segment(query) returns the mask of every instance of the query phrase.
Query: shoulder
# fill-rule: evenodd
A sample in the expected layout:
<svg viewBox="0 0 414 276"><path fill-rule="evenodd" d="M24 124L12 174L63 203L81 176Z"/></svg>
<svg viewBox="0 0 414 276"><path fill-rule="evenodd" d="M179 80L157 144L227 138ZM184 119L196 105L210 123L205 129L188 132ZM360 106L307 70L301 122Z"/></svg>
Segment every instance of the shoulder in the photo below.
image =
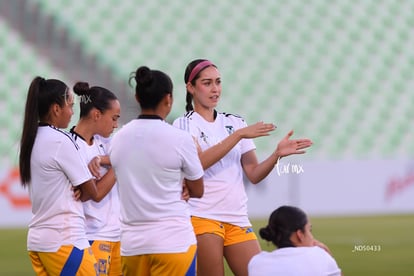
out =
<svg viewBox="0 0 414 276"><path fill-rule="evenodd" d="M75 141L70 132L60 129L57 128L53 126L49 126L45 127L48 132L49 137L58 141L63 145L66 145L70 147L74 147L75 149L79 149L79 147L77 143Z"/></svg>
<svg viewBox="0 0 414 276"><path fill-rule="evenodd" d="M132 120L118 128L113 134L110 139L112 142L116 137L124 135L128 135L130 133L128 132L133 132L135 127L136 127L137 120L135 119Z"/></svg>
<svg viewBox="0 0 414 276"><path fill-rule="evenodd" d="M323 256L332 256L322 248L318 246L312 246L310 247L304 247L303 246L304 250L308 250L311 254Z"/></svg>
<svg viewBox="0 0 414 276"><path fill-rule="evenodd" d="M185 137L190 136L190 135L185 127L180 127L180 125L170 124L167 122L163 122L166 124L163 124L164 131L169 132L171 135L179 137Z"/></svg>
<svg viewBox="0 0 414 276"><path fill-rule="evenodd" d="M183 130L188 130L190 126L190 124L194 122L196 119L196 113L193 111L188 111L183 115L175 119L172 124L174 127L179 128Z"/></svg>
<svg viewBox="0 0 414 276"><path fill-rule="evenodd" d="M245 122L244 118L241 116L237 114L224 112L218 112L218 118L219 116L228 120L230 120L240 122Z"/></svg>
<svg viewBox="0 0 414 276"><path fill-rule="evenodd" d="M249 270L255 270L259 267L263 267L263 263L269 262L267 261L270 260L273 262L274 257L271 256L274 255L270 252L265 251L261 251L261 252L252 257L248 264Z"/></svg>
<svg viewBox="0 0 414 276"><path fill-rule="evenodd" d="M75 144L79 146L79 142L83 141L83 139L78 133L74 131L74 127L72 127L67 133L70 137L75 143Z"/></svg>
<svg viewBox="0 0 414 276"><path fill-rule="evenodd" d="M335 259L330 254L320 247L318 246L315 246L311 247L307 247L310 253L310 258L314 260L319 260L319 262L324 263L325 263L329 266L334 267L338 267Z"/></svg>
<svg viewBox="0 0 414 276"><path fill-rule="evenodd" d="M224 124L232 127L236 129L242 128L246 126L247 124L242 116L236 114L223 112L221 112L217 114L217 120L221 120Z"/></svg>
<svg viewBox="0 0 414 276"><path fill-rule="evenodd" d="M102 144L109 144L111 140L112 137L104 137L98 134L96 134L93 136L94 142Z"/></svg>
<svg viewBox="0 0 414 276"><path fill-rule="evenodd" d="M323 249L317 246L313 246L308 249L312 251L312 255L310 257L311 261L317 263L327 271L329 272L329 275L340 275L340 271L341 271L335 259L327 252Z"/></svg>

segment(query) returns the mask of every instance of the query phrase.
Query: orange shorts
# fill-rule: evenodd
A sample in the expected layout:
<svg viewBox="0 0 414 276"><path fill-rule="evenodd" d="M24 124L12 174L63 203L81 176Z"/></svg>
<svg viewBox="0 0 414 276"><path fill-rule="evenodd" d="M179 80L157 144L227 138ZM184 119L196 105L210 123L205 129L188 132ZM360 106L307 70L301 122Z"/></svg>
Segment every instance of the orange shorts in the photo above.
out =
<svg viewBox="0 0 414 276"><path fill-rule="evenodd" d="M30 257L33 268L37 276L58 275L66 275L89 276L93 276L97 275L97 262L92 252L91 248L79 249L71 245L62 245L57 252L38 252L30 251L28 252Z"/></svg>
<svg viewBox="0 0 414 276"><path fill-rule="evenodd" d="M217 235L223 238L224 242L224 246L227 246L238 243L251 240L258 240L251 226L246 227L242 227L231 224L210 219L192 216L191 219L195 234L198 235L209 233Z"/></svg>
<svg viewBox="0 0 414 276"><path fill-rule="evenodd" d="M196 254L197 246L194 244L188 248L187 252L179 253L170 253L148 254L129 256L121 256L122 262L122 270L124 275L133 276L152 276L177 275L196 276L196 262L197 258Z"/></svg>

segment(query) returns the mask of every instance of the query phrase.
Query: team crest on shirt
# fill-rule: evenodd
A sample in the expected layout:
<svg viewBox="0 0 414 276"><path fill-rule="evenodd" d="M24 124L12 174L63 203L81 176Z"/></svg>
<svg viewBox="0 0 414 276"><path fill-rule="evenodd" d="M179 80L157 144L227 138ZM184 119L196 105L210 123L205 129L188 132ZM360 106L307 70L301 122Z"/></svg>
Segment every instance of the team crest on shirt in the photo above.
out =
<svg viewBox="0 0 414 276"><path fill-rule="evenodd" d="M229 125L224 127L226 128L226 129L229 135L232 135L230 134L234 133L234 129L233 126Z"/></svg>
<svg viewBox="0 0 414 276"><path fill-rule="evenodd" d="M201 132L200 137L200 139L204 141L204 143L207 143L208 136L203 132Z"/></svg>

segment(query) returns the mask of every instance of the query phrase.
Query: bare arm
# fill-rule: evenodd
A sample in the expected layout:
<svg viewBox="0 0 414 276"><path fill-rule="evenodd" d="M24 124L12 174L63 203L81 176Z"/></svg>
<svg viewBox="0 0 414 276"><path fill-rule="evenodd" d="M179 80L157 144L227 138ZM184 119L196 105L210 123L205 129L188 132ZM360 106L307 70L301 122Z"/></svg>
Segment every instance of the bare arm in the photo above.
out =
<svg viewBox="0 0 414 276"><path fill-rule="evenodd" d="M111 164L110 160L109 155L101 155L100 158L100 165L103 166L111 166Z"/></svg>
<svg viewBox="0 0 414 276"><path fill-rule="evenodd" d="M200 178L196 180L192 180L184 179L185 187L188 189L189 197L197 198L201 198L203 195L204 191L204 187L203 178Z"/></svg>
<svg viewBox="0 0 414 276"><path fill-rule="evenodd" d="M116 181L114 170L111 167L106 174L98 181L92 179L80 185L81 193L80 201L86 201L91 199L97 202L101 201L110 191L113 187Z"/></svg>
<svg viewBox="0 0 414 276"><path fill-rule="evenodd" d="M244 138L255 138L263 136L268 136L270 131L275 130L275 125L261 122L257 123L237 130L230 135L219 143L211 147L204 151L201 151L201 149L198 145L199 156L202 166L204 170L208 169L209 167L213 165L225 156L239 141Z"/></svg>

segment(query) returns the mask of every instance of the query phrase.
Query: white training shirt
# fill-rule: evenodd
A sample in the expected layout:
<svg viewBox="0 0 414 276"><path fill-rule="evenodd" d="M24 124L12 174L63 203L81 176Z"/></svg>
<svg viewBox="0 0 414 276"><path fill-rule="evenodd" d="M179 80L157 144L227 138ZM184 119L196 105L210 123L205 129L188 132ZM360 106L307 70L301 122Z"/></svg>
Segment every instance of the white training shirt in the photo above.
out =
<svg viewBox="0 0 414 276"><path fill-rule="evenodd" d="M33 215L29 224L28 238L27 245L29 251L46 252L56 252L63 245L73 245L81 250L89 246L85 231L85 220L81 201L75 201L72 187L77 186L93 178L85 162L80 154L77 146L68 133L50 126L39 126L36 137L31 156L31 180L29 184L29 193L32 205L32 211Z"/></svg>
<svg viewBox="0 0 414 276"><path fill-rule="evenodd" d="M97 202L90 200L83 202L83 207L86 220L86 233L88 240L99 240L115 242L120 240L120 210L118 193L116 183L109 193L99 202ZM98 135L94 135L93 144L89 145L81 136L72 129L71 134L73 138L80 148L80 150L88 164L97 155L103 156L108 154L108 140ZM108 169L101 165L100 173L102 177L108 170Z"/></svg>
<svg viewBox="0 0 414 276"><path fill-rule="evenodd" d="M273 275L296 276L341 276L341 271L333 257L323 249L317 246L311 247L290 247L277 249L272 252L263 251L252 258L248 265L248 276L264 276Z"/></svg>
<svg viewBox="0 0 414 276"><path fill-rule="evenodd" d="M189 200L192 215L216 220L229 223L243 227L247 226L251 226L248 216L247 205L247 198L244 186L243 177L243 170L241 164L241 155L256 148L252 139L242 139L233 149L220 160L205 171L204 180L204 194L202 198L193 198ZM174 121L173 125L181 129L188 131L198 142L203 151L219 143L231 134L236 130L248 126L241 117L235 115L223 113L216 113L216 117L214 122L208 122L196 112L190 111L185 114L185 116L178 118Z"/></svg>
<svg viewBox="0 0 414 276"><path fill-rule="evenodd" d="M183 177L192 180L200 179L203 175L203 170L199 159L194 141L189 134L173 127L161 119L156 119L151 116L152 119L135 119L125 125L113 136L110 147L110 158L117 177L121 207L121 256L162 253L175 253L186 252L190 245L196 244L195 236L191 222L188 203L181 199L182 193Z"/></svg>

